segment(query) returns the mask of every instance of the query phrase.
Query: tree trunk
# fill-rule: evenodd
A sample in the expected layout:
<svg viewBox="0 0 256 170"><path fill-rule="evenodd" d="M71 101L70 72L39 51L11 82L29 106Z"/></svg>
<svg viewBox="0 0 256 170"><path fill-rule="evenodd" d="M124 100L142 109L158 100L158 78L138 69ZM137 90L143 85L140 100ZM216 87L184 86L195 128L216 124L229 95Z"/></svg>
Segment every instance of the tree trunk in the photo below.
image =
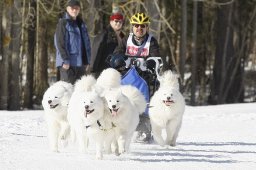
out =
<svg viewBox="0 0 256 170"><path fill-rule="evenodd" d="M49 87L48 82L48 71L47 73L48 67L48 59L47 34L47 20L42 18L41 17L40 24L39 30L39 37L40 41L39 43L39 47L38 51L39 51L38 57L38 61L36 71L37 74L35 84L35 94L36 98L34 102L35 102L35 104L41 105L41 101L43 97L43 95L46 89Z"/></svg>
<svg viewBox="0 0 256 170"><path fill-rule="evenodd" d="M234 10L234 23L238 23L235 26L234 31L234 35L238 38L234 38L233 42L234 46L234 56L230 62L229 67L227 68L231 68L229 77L226 90L223 95L226 100L227 103L239 103L243 102L244 98L244 68L245 64L244 63L245 59L249 54L247 53L249 41L248 34L250 29L248 29L247 25L251 25L252 22L253 24L253 20L251 20L251 15L249 15L248 20L243 20L244 18L241 14L240 9L242 4L238 4L240 3L244 3L242 1L238 2L239 1L236 1L233 6ZM255 12L255 7L254 10ZM255 18L254 21L255 23Z"/></svg>
<svg viewBox="0 0 256 170"><path fill-rule="evenodd" d="M242 77L241 60L235 53L234 44L233 45L234 39L234 12L233 14L234 7L234 3L230 3L232 4L220 6L217 11L217 19L216 24L217 28L216 32L218 33L217 37L216 46L216 50L214 67L213 72L213 80L211 90L210 99L209 103L216 104L231 103L238 102L237 97L240 96L241 94ZM240 100L241 103L241 97Z"/></svg>
<svg viewBox="0 0 256 170"><path fill-rule="evenodd" d="M222 96L224 88L225 83L226 85L227 70L226 65L227 67L228 58L232 55L234 51L231 43L232 35L229 35L232 33L231 26L231 5L223 5L225 6L220 6L217 10L217 16L216 25L216 32L218 33L216 39L216 44L215 61L213 71L213 78L211 86L211 91L209 103L214 104L224 103Z"/></svg>
<svg viewBox="0 0 256 170"><path fill-rule="evenodd" d="M90 7L89 10L90 10L88 18L86 25L88 26L88 31L89 31L91 35L96 35L102 32L103 30L103 25L105 25L104 22L104 18L106 18L106 17L103 12L98 10L99 9L101 9L104 3L104 1L100 0L89 0ZM93 41L94 36L90 38L92 43ZM107 20L108 22L108 19Z"/></svg>
<svg viewBox="0 0 256 170"><path fill-rule="evenodd" d="M27 35L27 56L26 75L26 79L24 93L24 108L27 108L32 109L33 107L33 85L34 67L34 58L35 44L35 40L36 18L36 14L33 12L31 11L36 11L36 2L35 0L31 0L30 3L31 9L30 14L32 23L29 26L28 24Z"/></svg>
<svg viewBox="0 0 256 170"><path fill-rule="evenodd" d="M159 0L153 0L151 1L145 1L145 5L148 10L148 14L150 17L151 22L150 24L150 28L152 31L152 33L156 39L157 39L159 43L160 41L160 31L159 31L161 27L161 23L160 22L156 22L160 20L160 16L158 11L157 8L159 8Z"/></svg>
<svg viewBox="0 0 256 170"><path fill-rule="evenodd" d="M19 12L21 8L21 4L20 0L15 0L11 12L12 10L12 17L11 34L12 38L11 45L11 55L10 66L9 71L10 69L9 90L9 97L8 102L9 104L8 109L11 110L20 110L20 100L21 102L20 93L21 88L20 85L20 49L21 21L21 16Z"/></svg>
<svg viewBox="0 0 256 170"><path fill-rule="evenodd" d="M205 23L206 21L204 18L205 11L204 10L203 6L203 2L198 2L198 24L197 31L198 35L197 42L197 65L196 74L197 76L196 81L199 85L199 89L197 101L197 104L204 104L207 99L206 91L207 87L206 76L205 71L206 73L207 59L210 61L210 57L207 57L207 43L209 47L211 45L209 40L210 38L209 34L206 32L208 31Z"/></svg>
<svg viewBox="0 0 256 170"><path fill-rule="evenodd" d="M191 90L191 105L195 105L196 103L196 87L197 83L196 82L196 78L197 62L197 1L194 1L193 4L193 25L192 42L192 69L191 79L192 83Z"/></svg>
<svg viewBox="0 0 256 170"><path fill-rule="evenodd" d="M181 13L181 32L180 47L179 68L181 80L182 88L184 84L184 77L186 54L187 38L187 0L182 0Z"/></svg>
<svg viewBox="0 0 256 170"><path fill-rule="evenodd" d="M11 29L10 22L6 22L9 21L11 21L11 6L7 4L7 5L3 3L0 3L1 23L1 30L0 35L1 33L0 54L1 55L0 62L0 80L1 78L0 85L0 109L2 110L6 110L8 107L8 88L9 62L9 58L10 52L9 48L11 39L10 33L11 35Z"/></svg>

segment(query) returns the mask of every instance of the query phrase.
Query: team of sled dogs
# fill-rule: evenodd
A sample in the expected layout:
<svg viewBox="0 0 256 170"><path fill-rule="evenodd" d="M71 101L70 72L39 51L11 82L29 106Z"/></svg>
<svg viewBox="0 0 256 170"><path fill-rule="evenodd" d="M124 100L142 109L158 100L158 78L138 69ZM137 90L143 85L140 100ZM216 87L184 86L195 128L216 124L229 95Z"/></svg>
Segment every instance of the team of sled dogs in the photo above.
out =
<svg viewBox="0 0 256 170"><path fill-rule="evenodd" d="M154 140L161 146L168 145L175 146L177 137L181 126L183 113L185 108L185 101L179 90L178 76L169 70L165 72L158 78L160 82L160 87L154 94L151 99L149 105L146 101L142 93L136 87L129 85L121 85L121 76L119 72L112 68L108 68L103 71L97 79L90 75L84 76L73 85L62 81L56 82L47 89L43 97L42 103L45 113L45 119L48 126L48 134L49 144L52 151L58 152L60 141L67 140L77 144L79 152L86 152L90 143L95 143L96 159L102 159L104 153L112 153L119 155L129 151L129 147L134 133L139 122L139 115L143 113L148 106L149 108L149 115L151 123ZM163 138L162 129L166 130L166 134Z"/></svg>

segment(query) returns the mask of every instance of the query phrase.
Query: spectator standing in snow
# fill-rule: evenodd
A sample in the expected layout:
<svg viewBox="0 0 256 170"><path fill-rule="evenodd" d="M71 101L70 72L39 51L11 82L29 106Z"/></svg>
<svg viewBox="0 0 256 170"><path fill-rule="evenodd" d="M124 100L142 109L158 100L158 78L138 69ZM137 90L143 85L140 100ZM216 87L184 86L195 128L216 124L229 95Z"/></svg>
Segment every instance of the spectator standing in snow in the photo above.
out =
<svg viewBox="0 0 256 170"><path fill-rule="evenodd" d="M95 38L92 44L92 49L91 66L91 73L95 73L96 77L105 69L109 67L109 66L106 62L107 57L114 52L115 48L120 44L122 39L124 38L124 34L122 31L123 26L124 22L124 17L120 12L116 12L111 14L109 24L105 30L97 36Z"/></svg>
<svg viewBox="0 0 256 170"><path fill-rule="evenodd" d="M79 15L80 9L80 2L77 0L69 0L67 3L66 12L63 17L59 21L56 30L55 36L56 58L56 66L60 74L60 80L68 82L74 84L75 81L85 74L86 70L90 63L91 51L90 41L86 25L82 19Z"/></svg>

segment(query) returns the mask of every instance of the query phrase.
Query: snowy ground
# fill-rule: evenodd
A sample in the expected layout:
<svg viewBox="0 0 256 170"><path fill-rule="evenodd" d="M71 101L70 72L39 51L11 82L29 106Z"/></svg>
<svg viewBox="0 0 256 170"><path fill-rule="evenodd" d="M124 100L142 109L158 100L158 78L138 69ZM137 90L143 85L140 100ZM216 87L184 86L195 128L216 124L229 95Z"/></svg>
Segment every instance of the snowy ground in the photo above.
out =
<svg viewBox="0 0 256 170"><path fill-rule="evenodd" d="M163 170L176 169L174 170L182 169L186 170L227 169L256 169L256 103L240 104L197 107L191 107L187 106L184 116L183 123L178 140L178 146L170 148L163 148L155 144L145 144L131 143L131 153L122 155L118 157L113 155L104 155L104 160L95 160L94 155L94 150L90 150L89 154L82 154L77 152L76 148L69 147L61 149L60 153L53 153L48 150L48 143L46 135L47 130L43 115L43 111L22 111L18 112L0 111L0 170L24 170L22 169L30 170L61 170L76 170L85 169L89 170L98 169L106 169L111 170L116 169L121 170L125 169L134 170L139 169L154 170L159 169Z"/></svg>

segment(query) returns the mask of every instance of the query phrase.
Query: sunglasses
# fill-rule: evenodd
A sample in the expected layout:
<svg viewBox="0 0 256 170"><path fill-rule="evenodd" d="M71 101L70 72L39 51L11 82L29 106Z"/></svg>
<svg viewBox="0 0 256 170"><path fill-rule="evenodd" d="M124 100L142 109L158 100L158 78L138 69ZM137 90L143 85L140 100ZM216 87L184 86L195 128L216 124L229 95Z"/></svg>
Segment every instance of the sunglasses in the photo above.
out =
<svg viewBox="0 0 256 170"><path fill-rule="evenodd" d="M123 23L123 21L121 20L114 20L115 23Z"/></svg>
<svg viewBox="0 0 256 170"><path fill-rule="evenodd" d="M140 28L145 28L147 26L144 24L134 24L133 26L137 28L142 27Z"/></svg>

